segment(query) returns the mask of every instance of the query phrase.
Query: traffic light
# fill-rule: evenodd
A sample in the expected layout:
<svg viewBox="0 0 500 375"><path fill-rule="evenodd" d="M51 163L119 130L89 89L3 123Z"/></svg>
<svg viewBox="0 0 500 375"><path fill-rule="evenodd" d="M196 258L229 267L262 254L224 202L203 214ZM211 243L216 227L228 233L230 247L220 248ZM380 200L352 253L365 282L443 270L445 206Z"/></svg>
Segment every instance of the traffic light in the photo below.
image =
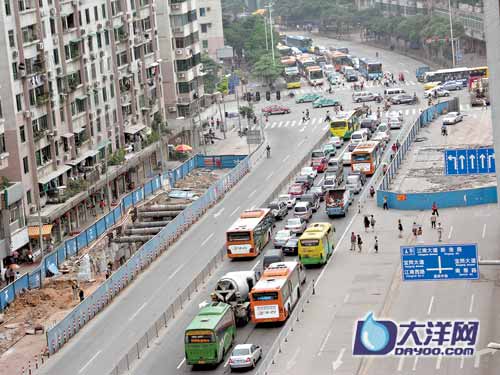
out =
<svg viewBox="0 0 500 375"><path fill-rule="evenodd" d="M225 118L229 117L228 116L228 112L226 110L225 112Z"/></svg>
<svg viewBox="0 0 500 375"><path fill-rule="evenodd" d="M280 91L277 91L276 94L276 99L279 100L280 100L281 96Z"/></svg>
<svg viewBox="0 0 500 375"><path fill-rule="evenodd" d="M249 103L251 100L251 94L252 93L248 92L246 94L246 99Z"/></svg>
<svg viewBox="0 0 500 375"><path fill-rule="evenodd" d="M266 100L270 101L269 100L271 99L271 95L270 91L266 91Z"/></svg>
<svg viewBox="0 0 500 375"><path fill-rule="evenodd" d="M260 92L258 91L255 93L256 97L256 101L260 101Z"/></svg>

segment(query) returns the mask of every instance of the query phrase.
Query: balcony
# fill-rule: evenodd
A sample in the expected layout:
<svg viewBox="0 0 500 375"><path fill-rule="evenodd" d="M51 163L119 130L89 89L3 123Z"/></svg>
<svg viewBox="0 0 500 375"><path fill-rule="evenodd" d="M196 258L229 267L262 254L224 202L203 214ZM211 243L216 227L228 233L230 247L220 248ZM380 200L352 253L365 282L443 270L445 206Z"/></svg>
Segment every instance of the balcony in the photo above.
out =
<svg viewBox="0 0 500 375"><path fill-rule="evenodd" d="M188 2L186 1L172 1L170 4L170 6L171 14L174 15L184 14L188 12Z"/></svg>
<svg viewBox="0 0 500 375"><path fill-rule="evenodd" d="M8 165L9 153L7 152L3 152L5 153L0 153L0 170L2 170L8 167L9 163Z"/></svg>
<svg viewBox="0 0 500 375"><path fill-rule="evenodd" d="M46 104L50 99L50 95L47 93L43 93L41 94L36 96L36 105L38 106L42 106Z"/></svg>
<svg viewBox="0 0 500 375"><path fill-rule="evenodd" d="M39 130L34 130L33 132L33 136L34 142L36 142L40 140L47 135L47 131L46 129L43 129Z"/></svg>
<svg viewBox="0 0 500 375"><path fill-rule="evenodd" d="M194 72L197 67L193 67L185 71L177 72L177 80L180 81L187 82L192 81L195 77L195 72Z"/></svg>

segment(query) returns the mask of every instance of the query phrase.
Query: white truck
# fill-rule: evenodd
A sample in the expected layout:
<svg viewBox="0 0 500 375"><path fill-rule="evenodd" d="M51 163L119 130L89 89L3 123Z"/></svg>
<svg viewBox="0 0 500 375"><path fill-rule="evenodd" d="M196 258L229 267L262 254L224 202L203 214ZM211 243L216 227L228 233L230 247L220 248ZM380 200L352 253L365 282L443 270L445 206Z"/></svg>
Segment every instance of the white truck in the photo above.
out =
<svg viewBox="0 0 500 375"><path fill-rule="evenodd" d="M344 187L339 187L334 189L330 189L326 191L325 199L326 207L326 212L329 218L332 218L338 216L345 216L348 211L349 206L351 202L351 195L349 190Z"/></svg>
<svg viewBox="0 0 500 375"><path fill-rule="evenodd" d="M212 294L212 300L227 303L232 307L237 325L246 325L250 319L250 310L249 293L258 280L258 274L254 271L236 271L234 272L230 272L223 276L217 283L214 291Z"/></svg>

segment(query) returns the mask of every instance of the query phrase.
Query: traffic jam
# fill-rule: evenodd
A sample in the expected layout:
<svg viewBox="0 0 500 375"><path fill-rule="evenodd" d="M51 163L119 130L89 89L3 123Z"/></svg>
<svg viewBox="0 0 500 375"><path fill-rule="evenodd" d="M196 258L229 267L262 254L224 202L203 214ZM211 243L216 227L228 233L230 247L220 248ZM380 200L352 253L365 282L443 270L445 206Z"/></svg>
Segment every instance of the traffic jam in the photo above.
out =
<svg viewBox="0 0 500 375"><path fill-rule="evenodd" d="M254 268L229 272L219 279L207 300L185 331L185 364L194 366L215 365L224 362L231 370L255 368L265 354L260 342L236 343L237 330L248 324L270 327L282 324L289 318L312 274L326 264L335 251L337 219L346 217L358 196L366 191L372 199L376 191L370 184L370 178L379 168L386 169L386 163L399 147L399 134L404 127L403 111L389 109L393 106L419 103L419 98L398 87L393 75L382 71L382 64L376 60L352 57L345 48L312 47L312 41L306 37L286 36L278 50L283 53L284 77L289 90L299 89L305 79L311 86L329 85L325 92L332 95L333 87L352 85L353 91L351 109L345 108L338 100L316 92L296 96L293 91L288 92L297 104L311 104L313 108L333 106L333 113L327 112L324 122L329 125L329 137L325 143L310 152L310 158L290 183L267 207L253 208L242 211L233 225L226 230L226 243L227 257L233 262L250 262ZM450 92L485 84L488 74L487 68L465 68L432 72L424 68L417 71L417 79L424 84L424 97L430 105L441 97L449 96ZM287 114L293 110L289 107L278 103L262 108L263 115ZM460 122L464 116L458 112L451 112L444 117L443 124L450 125ZM378 93L363 89L366 82L376 82L383 91ZM385 106L373 111L367 102ZM302 121L307 124L308 110L302 112ZM406 78L400 74L397 79L401 82ZM480 95L488 95L484 89Z"/></svg>

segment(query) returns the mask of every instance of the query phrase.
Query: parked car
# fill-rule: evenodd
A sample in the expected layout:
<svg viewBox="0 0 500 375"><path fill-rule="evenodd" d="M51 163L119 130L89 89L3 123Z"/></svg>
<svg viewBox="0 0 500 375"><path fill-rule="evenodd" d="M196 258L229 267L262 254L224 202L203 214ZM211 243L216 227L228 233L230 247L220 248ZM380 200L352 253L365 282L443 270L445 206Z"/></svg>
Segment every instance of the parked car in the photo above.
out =
<svg viewBox="0 0 500 375"><path fill-rule="evenodd" d="M338 136L333 136L329 138L329 143L333 144L336 148L341 148L344 143L344 142L343 138L337 137Z"/></svg>
<svg viewBox="0 0 500 375"><path fill-rule="evenodd" d="M277 248L281 248L292 236L293 238L293 234L290 230L286 229L282 229L282 230L277 231L273 239L273 246Z"/></svg>
<svg viewBox="0 0 500 375"><path fill-rule="evenodd" d="M296 199L300 199L300 198L306 191L304 184L300 183L295 183L291 185L288 192L290 196L294 197Z"/></svg>
<svg viewBox="0 0 500 375"><path fill-rule="evenodd" d="M298 255L298 244L299 238L295 237L291 237L282 248L284 254L287 255Z"/></svg>
<svg viewBox="0 0 500 375"><path fill-rule="evenodd" d="M401 104L415 104L416 102L416 100L414 96L412 95L404 94L400 94L394 96L389 99L391 103L396 105Z"/></svg>
<svg viewBox="0 0 500 375"><path fill-rule="evenodd" d="M324 152L327 158L329 158L336 155L336 148L333 144L329 143L327 143L323 145L322 149Z"/></svg>
<svg viewBox="0 0 500 375"><path fill-rule="evenodd" d="M288 209L292 209L296 202L296 198L293 196L289 194L281 194L280 196L279 194L278 200L286 203Z"/></svg>
<svg viewBox="0 0 500 375"><path fill-rule="evenodd" d="M261 359L262 355L262 348L258 345L251 344L239 344L235 346L233 350L229 359L229 365L231 369L248 368L255 368L257 362Z"/></svg>
<svg viewBox="0 0 500 375"><path fill-rule="evenodd" d="M390 120L389 118L388 124L390 129L401 129L402 125L402 121L399 121L401 120L395 118L391 118Z"/></svg>
<svg viewBox="0 0 500 375"><path fill-rule="evenodd" d="M308 202L304 202L300 201L295 205L293 214L296 217L304 219L305 221L309 221L312 217L312 213L313 215L311 204Z"/></svg>
<svg viewBox="0 0 500 375"><path fill-rule="evenodd" d="M348 175L346 181L346 188L354 194L358 194L361 191L362 187L360 176L354 175Z"/></svg>
<svg viewBox="0 0 500 375"><path fill-rule="evenodd" d="M320 201L323 201L324 199L325 192L322 187L323 186L314 186L310 188L310 193L314 193L318 195L320 199Z"/></svg>
<svg viewBox="0 0 500 375"><path fill-rule="evenodd" d="M317 211L319 209L320 205L320 198L317 194L309 192L309 193L304 194L301 198L301 202L309 202L311 206L313 213Z"/></svg>
<svg viewBox="0 0 500 375"><path fill-rule="evenodd" d="M314 169L319 173L320 173L324 172L327 168L328 164L326 158L322 158L320 159L313 159L311 162L311 167Z"/></svg>
<svg viewBox="0 0 500 375"><path fill-rule="evenodd" d="M463 120L463 116L461 113L457 112L448 112L443 119L443 124L446 125L452 125L462 121Z"/></svg>
<svg viewBox="0 0 500 375"><path fill-rule="evenodd" d="M307 224L304 219L293 217L295 218L289 218L284 228L289 230L293 233L296 234L300 234L304 232L307 226Z"/></svg>
<svg viewBox="0 0 500 375"><path fill-rule="evenodd" d="M308 190L309 190L312 185L313 187L313 181L314 181L312 177L307 175L300 175L295 177L295 183L302 183L307 191Z"/></svg>
<svg viewBox="0 0 500 375"><path fill-rule="evenodd" d="M307 93L305 94L300 96L296 99L296 103L302 103L313 102L318 99L322 96L316 93Z"/></svg>
<svg viewBox="0 0 500 375"><path fill-rule="evenodd" d="M317 170L312 167L303 167L300 172L300 175L305 175L309 176L314 180L317 176L318 173Z"/></svg>
<svg viewBox="0 0 500 375"><path fill-rule="evenodd" d="M277 200L271 202L268 206L271 210L271 212L275 220L281 220L287 216L288 212L288 208L285 202Z"/></svg>
<svg viewBox="0 0 500 375"><path fill-rule="evenodd" d="M323 97L314 101L312 105L314 109L315 108L321 108L331 106L340 106L340 102L338 100L331 98L327 98Z"/></svg>
<svg viewBox="0 0 500 375"><path fill-rule="evenodd" d="M290 113L290 111L291 111L289 107L277 104L272 104L272 105L262 108L262 112L265 114L273 115L276 114L283 114Z"/></svg>

